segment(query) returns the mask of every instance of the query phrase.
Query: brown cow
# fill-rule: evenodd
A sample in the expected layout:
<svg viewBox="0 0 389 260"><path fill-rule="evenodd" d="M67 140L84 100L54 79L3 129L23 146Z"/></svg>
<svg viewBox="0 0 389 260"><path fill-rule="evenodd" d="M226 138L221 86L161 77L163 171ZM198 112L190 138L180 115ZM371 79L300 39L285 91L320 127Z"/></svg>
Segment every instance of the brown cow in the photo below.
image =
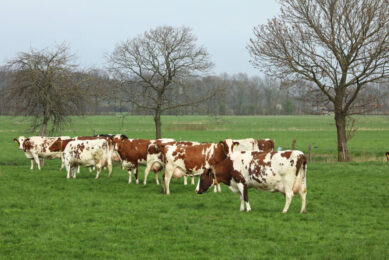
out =
<svg viewBox="0 0 389 260"><path fill-rule="evenodd" d="M132 170L135 169L136 184L140 183L139 182L138 175L138 168L139 164L146 165L147 161L147 156L148 146L153 143L160 142L167 142L174 141L174 139L160 139L156 140L142 139L128 139L128 136L118 134L114 136L113 141L115 150L119 153L122 163L122 167L128 169L129 179L128 183L131 183L132 179Z"/></svg>
<svg viewBox="0 0 389 260"><path fill-rule="evenodd" d="M147 182L147 177L151 169L154 172L156 184L159 185L158 174L158 172L162 169L164 165L163 156L163 148L168 145L178 145L189 146L201 144L199 142L185 141L167 141L156 140L156 142L149 145L147 151L147 157L146 161L147 161L145 172L144 183L145 186ZM184 178L184 185L187 185L187 180L185 175ZM194 184L194 177L192 177L192 184Z"/></svg>
<svg viewBox="0 0 389 260"><path fill-rule="evenodd" d="M185 175L196 176L194 175L199 175L206 169L212 167L226 158L226 151L223 142L219 142L218 144L210 143L190 146L176 145L169 145L164 147L163 153L165 157L165 173L163 177L162 184L163 192L168 195L170 194L169 185L172 177L179 178Z"/></svg>

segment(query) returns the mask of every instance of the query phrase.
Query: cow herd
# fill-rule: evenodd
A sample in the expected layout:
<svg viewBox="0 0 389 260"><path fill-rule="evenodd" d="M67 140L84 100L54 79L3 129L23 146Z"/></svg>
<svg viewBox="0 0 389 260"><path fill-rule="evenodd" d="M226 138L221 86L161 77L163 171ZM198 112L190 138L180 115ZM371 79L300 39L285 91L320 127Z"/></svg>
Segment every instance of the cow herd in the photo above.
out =
<svg viewBox="0 0 389 260"><path fill-rule="evenodd" d="M274 151L274 142L270 139L256 140L252 138L235 140L228 139L215 143L184 141L177 141L173 139L131 139L124 135L103 134L94 136L68 137L70 136L50 137L33 136L28 138L21 136L14 140L24 152L26 157L31 160L30 170L34 169L34 161L40 171L45 159L61 158L61 169L66 168L67 178L75 178L81 166L89 167L90 171L95 167L97 180L103 167L107 167L109 177L112 173L112 166L114 161L120 162L122 169L127 169L129 176L128 184L132 182L132 173L135 173L136 184L139 184L138 173L139 165L146 165L143 185L146 185L147 177L150 171L154 172L156 184L159 184L158 172L164 169L161 186L164 194L170 195L170 182L172 178L184 177L184 184L187 184L187 176L192 177L192 184L194 184L194 176L200 176L196 189L196 193L201 194L214 185L214 192L221 191L220 183L227 185L231 191L239 194L241 200L240 211L251 211L248 196L248 188L255 188L272 192L277 191L282 193L285 197L285 205L282 213L287 212L293 196L299 194L301 201L301 213L306 212L306 176L307 162L303 152L295 150Z"/></svg>

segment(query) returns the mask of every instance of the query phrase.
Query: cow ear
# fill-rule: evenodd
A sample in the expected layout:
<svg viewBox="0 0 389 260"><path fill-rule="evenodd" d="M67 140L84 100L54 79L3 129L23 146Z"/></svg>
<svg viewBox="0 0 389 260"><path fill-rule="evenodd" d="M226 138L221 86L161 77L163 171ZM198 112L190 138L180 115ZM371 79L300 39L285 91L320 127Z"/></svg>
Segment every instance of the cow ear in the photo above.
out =
<svg viewBox="0 0 389 260"><path fill-rule="evenodd" d="M14 137L13 141L19 143L19 141L15 138Z"/></svg>

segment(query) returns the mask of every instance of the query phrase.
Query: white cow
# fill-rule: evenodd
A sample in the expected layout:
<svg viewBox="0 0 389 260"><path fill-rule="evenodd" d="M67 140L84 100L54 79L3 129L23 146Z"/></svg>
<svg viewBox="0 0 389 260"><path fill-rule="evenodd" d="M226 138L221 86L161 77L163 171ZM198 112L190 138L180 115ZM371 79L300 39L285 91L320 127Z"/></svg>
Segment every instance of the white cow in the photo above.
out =
<svg viewBox="0 0 389 260"><path fill-rule="evenodd" d="M61 168L63 167L62 152L54 151L54 152L49 149L52 144L59 138L66 139L70 139L70 137L68 136L55 137L33 136L27 138L21 135L17 140L15 137L14 141L18 143L19 149L24 151L26 157L31 160L31 165L30 169L33 170L34 160L37 165L39 170L41 170L41 166L43 166L43 159L50 159L61 158Z"/></svg>
<svg viewBox="0 0 389 260"><path fill-rule="evenodd" d="M294 150L289 151L269 152L268 153L260 152L233 152L223 161L217 164L213 167L205 170L201 176L196 189L197 194L201 194L214 184L218 184L218 182L222 182L229 186L230 190L240 194L241 202L240 210L244 211L246 203L246 211L252 211L248 200L248 188L255 188L272 192L278 191L284 194L286 199L283 213L287 212L293 196L298 193L302 202L300 213L306 212L306 195L307 191L306 186L306 158L303 152Z"/></svg>
<svg viewBox="0 0 389 260"><path fill-rule="evenodd" d="M99 176L102 168L103 167L107 166L108 170L108 175L111 176L112 172L112 157L114 153L112 144L108 141L104 139L98 139L94 140L77 140L69 142L66 146L63 154L65 161L65 165L67 172L67 178L71 177L76 178L76 170L78 166L87 166L85 167L93 166L97 168L96 180Z"/></svg>

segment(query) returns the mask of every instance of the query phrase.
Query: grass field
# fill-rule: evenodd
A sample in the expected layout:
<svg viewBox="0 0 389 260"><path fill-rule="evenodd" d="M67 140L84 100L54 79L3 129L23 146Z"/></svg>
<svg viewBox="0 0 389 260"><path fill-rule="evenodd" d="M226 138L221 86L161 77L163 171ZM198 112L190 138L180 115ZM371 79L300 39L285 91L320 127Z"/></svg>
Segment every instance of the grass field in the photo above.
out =
<svg viewBox="0 0 389 260"><path fill-rule="evenodd" d="M313 162L308 165L307 182L307 214L299 215L300 199L296 196L287 215L281 214L284 203L282 194L248 190L252 213L239 212L240 199L223 185L221 194L207 193L197 196L192 185L184 186L182 180L173 180L170 197L162 195L160 186L155 185L150 173L147 186L127 184L128 175L118 167L114 167L113 178L108 178L105 171L97 181L85 168L76 179L66 180L64 171L58 172L59 160L46 161L46 167L41 171L29 171L29 162L11 140L20 135L27 135L28 119L20 117L0 117L0 124L0 195L0 258L33 259L157 258L162 259L180 258L205 259L385 259L389 257L389 202L388 184L389 164L384 162L383 155L389 148L389 117L357 117L358 131L349 146L355 161L350 163L327 162L335 158L336 136L332 118L319 116L283 117L228 117L214 118L199 116L187 117L163 117L163 136L177 139L200 141L217 141L226 137L239 138L249 137L274 139L277 147L289 148L292 140L297 139L296 148L306 152L308 144L312 144ZM73 125L60 134L67 135L90 135L95 128L98 133L123 133L136 138L154 138L153 122L151 117L126 117L122 123L120 116L74 118ZM143 180L143 166L139 179Z"/></svg>

